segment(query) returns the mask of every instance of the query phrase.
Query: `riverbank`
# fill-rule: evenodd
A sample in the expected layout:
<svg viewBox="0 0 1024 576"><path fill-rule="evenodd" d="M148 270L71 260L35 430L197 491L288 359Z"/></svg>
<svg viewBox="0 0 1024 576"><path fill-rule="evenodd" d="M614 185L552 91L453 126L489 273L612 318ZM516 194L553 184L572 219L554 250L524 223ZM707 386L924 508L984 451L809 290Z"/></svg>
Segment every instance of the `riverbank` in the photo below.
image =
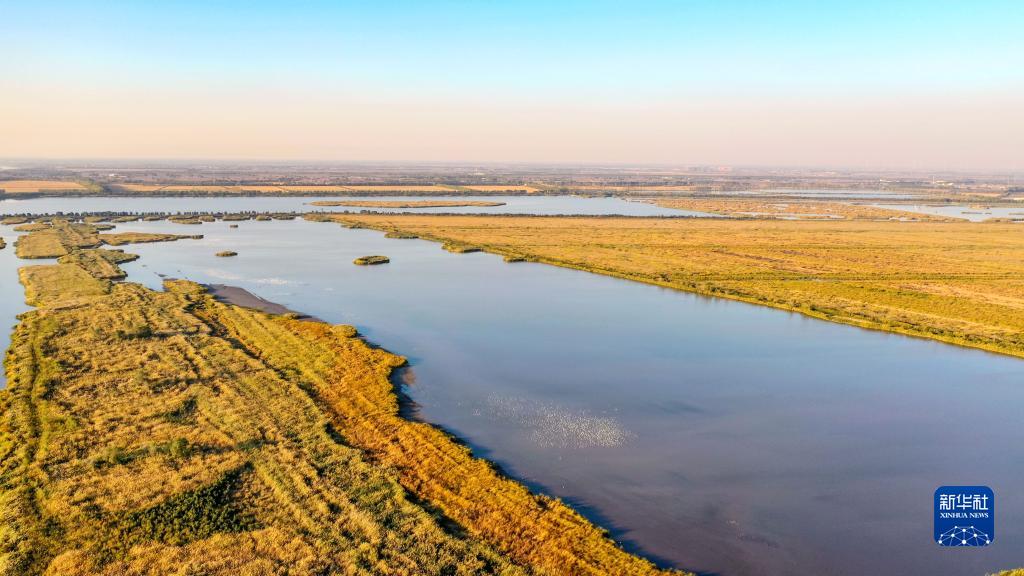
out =
<svg viewBox="0 0 1024 576"><path fill-rule="evenodd" d="M323 219L395 233L408 234L445 244L473 246L499 255L588 271L705 295L722 297L791 311L819 319L920 337L1017 356L1024 356L1024 236L1019 225L1006 223L952 223L630 218L536 218L391 214L387 215L307 215L308 220Z"/></svg>
<svg viewBox="0 0 1024 576"><path fill-rule="evenodd" d="M735 197L727 198L651 198L646 200L661 207L703 212L738 218L774 218L796 220L825 220L834 219L886 221L884 220L948 222L953 222L963 219L925 214L894 208L882 208L856 202L823 201L819 199L793 198L771 199Z"/></svg>
<svg viewBox="0 0 1024 576"><path fill-rule="evenodd" d="M108 574L187 567L206 573L237 573L249 570L288 570L293 573L382 572L401 574L664 574L644 559L625 553L598 528L558 500L529 492L435 427L402 419L389 375L406 360L363 342L352 327L310 322L222 303L199 284L169 279L163 292L108 280L114 259L77 257L76 247L66 263L30 267L21 278L37 309L22 315L6 364L10 385L4 393L0 475L8 487L0 501L14 545L0 560L4 574ZM244 293L224 287L219 296L244 300Z"/></svg>

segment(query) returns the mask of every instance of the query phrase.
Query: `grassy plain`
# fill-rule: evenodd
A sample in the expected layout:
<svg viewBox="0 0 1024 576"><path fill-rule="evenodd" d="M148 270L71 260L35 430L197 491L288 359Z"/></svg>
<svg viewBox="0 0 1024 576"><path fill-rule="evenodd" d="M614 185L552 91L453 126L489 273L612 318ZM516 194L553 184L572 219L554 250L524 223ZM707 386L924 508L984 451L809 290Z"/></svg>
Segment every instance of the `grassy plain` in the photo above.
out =
<svg viewBox="0 0 1024 576"><path fill-rule="evenodd" d="M432 200L410 201L349 201L342 200L338 201L314 201L309 205L324 207L344 206L349 207L382 208L426 208L449 207L493 207L505 205L505 202L471 201L436 201Z"/></svg>
<svg viewBox="0 0 1024 576"><path fill-rule="evenodd" d="M806 200L781 201L738 198L665 198L651 199L650 202L663 207L711 213L737 217L751 217L797 219L897 220L910 221L958 221L963 219L948 217L944 217L876 207L862 204Z"/></svg>
<svg viewBox="0 0 1024 576"><path fill-rule="evenodd" d="M352 327L297 320L219 303L198 284L168 280L165 293L107 279L123 255L104 255L105 249L72 247L59 264L24 267L20 275L29 301L39 308L22 315L5 362L9 385L0 395L0 575L265 575L380 574L403 575L623 575L663 573L644 560L625 553L599 529L559 501L531 493L434 427L402 419L389 375L404 359L365 343Z"/></svg>
<svg viewBox="0 0 1024 576"><path fill-rule="evenodd" d="M704 294L757 303L841 323L919 336L1024 357L1024 225L1000 223L958 223L559 217L441 216L397 214L381 215L307 216L440 241L447 246L472 246L513 259L534 260Z"/></svg>

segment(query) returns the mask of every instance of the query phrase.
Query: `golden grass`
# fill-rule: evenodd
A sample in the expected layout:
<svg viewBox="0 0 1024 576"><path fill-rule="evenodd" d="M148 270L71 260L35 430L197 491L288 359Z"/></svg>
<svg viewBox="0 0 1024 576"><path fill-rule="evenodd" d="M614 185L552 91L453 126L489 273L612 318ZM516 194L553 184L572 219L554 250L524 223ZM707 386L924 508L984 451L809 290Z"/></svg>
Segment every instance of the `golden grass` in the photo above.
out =
<svg viewBox="0 0 1024 576"><path fill-rule="evenodd" d="M567 188L578 191L645 192L657 193L680 192L689 192L706 189L710 186L706 185L632 185L634 186L592 184L588 185L578 184L573 184Z"/></svg>
<svg viewBox="0 0 1024 576"><path fill-rule="evenodd" d="M35 259L44 258L55 258L63 256L76 249L97 247L102 243L97 232L92 226L83 224L73 224L59 220L54 222L47 229L34 232L21 236L16 243L16 253L19 258Z"/></svg>
<svg viewBox="0 0 1024 576"><path fill-rule="evenodd" d="M492 192L523 192L532 194L540 191L540 189L532 186L510 185L468 185L460 187L473 191L494 193Z"/></svg>
<svg viewBox="0 0 1024 576"><path fill-rule="evenodd" d="M959 221L963 219L915 213L906 211L873 207L868 205L821 201L801 200L788 200L784 201L735 198L712 199L704 198L667 198L663 199L649 199L651 203L664 207L740 217L815 219L888 220L897 219L908 221Z"/></svg>
<svg viewBox="0 0 1024 576"><path fill-rule="evenodd" d="M449 207L493 207L506 205L504 202L474 201L434 201L430 200L412 201L350 201L341 200L337 201L319 201L309 202L310 205L323 207L338 206L356 207L377 208L426 208Z"/></svg>
<svg viewBox="0 0 1024 576"><path fill-rule="evenodd" d="M74 251L57 259L59 264L75 264L84 269L97 279L114 280L122 279L127 275L119 266L119 264L136 260L139 256L132 254L128 254L121 250L86 249Z"/></svg>
<svg viewBox="0 0 1024 576"><path fill-rule="evenodd" d="M363 342L352 327L296 320L218 303L197 284L169 280L165 293L100 279L108 263L123 257L71 252L65 263L22 268L21 279L37 309L21 316L5 363L9 384L0 394L0 535L0 575L244 574L539 575L657 574L652 564L623 552L601 531L559 501L532 494L435 428L401 419L389 374L405 360Z"/></svg>
<svg viewBox="0 0 1024 576"><path fill-rule="evenodd" d="M453 192L457 190L457 187L441 185L351 185L342 187L346 190L356 192L364 191L367 192L383 192L387 191L404 192ZM309 187L287 187L290 188L298 188L309 191Z"/></svg>
<svg viewBox="0 0 1024 576"><path fill-rule="evenodd" d="M103 244L114 246L137 243L147 243L173 241L185 239L201 239L203 235L183 235L160 233L122 232L124 233L104 233L98 234L98 237Z"/></svg>
<svg viewBox="0 0 1024 576"><path fill-rule="evenodd" d="M94 248L104 244L116 246L132 243L158 242L202 238L196 235L176 235L172 234L127 232L121 233L99 233L98 227L88 224L75 224L60 220L54 220L50 226L22 236L16 243L16 253L18 257L28 259L57 258L67 255L76 250L86 248Z"/></svg>
<svg viewBox="0 0 1024 576"><path fill-rule="evenodd" d="M0 249L4 249L6 247L6 243L3 238L4 237L0 237Z"/></svg>
<svg viewBox="0 0 1024 576"><path fill-rule="evenodd" d="M648 562L622 552L604 533L558 500L532 494L523 486L502 476L486 461L473 458L469 450L429 424L409 422L398 415L398 401L388 377L393 369L405 363L404 359L366 345L350 328L246 313L237 308L227 308L220 317L230 336L281 373L293 374L313 386L317 400L328 410L333 424L345 440L362 449L386 469L397 471L399 482L419 499L428 502L475 536L489 542L515 560L533 568L537 574L618 575L659 573Z"/></svg>
<svg viewBox="0 0 1024 576"><path fill-rule="evenodd" d="M19 225L14 227L14 231L27 232L32 232L44 230L50 228L50 224L46 223L38 222L40 223L28 223Z"/></svg>
<svg viewBox="0 0 1024 576"><path fill-rule="evenodd" d="M68 191L83 192L91 189L81 183L70 181L41 180L0 180L0 190L9 194L20 194L46 192L61 191Z"/></svg>
<svg viewBox="0 0 1024 576"><path fill-rule="evenodd" d="M47 305L58 301L71 302L86 297L102 295L109 291L110 284L94 277L81 267L73 264L27 266L19 269L19 279L26 289L25 298L26 303L33 306Z"/></svg>
<svg viewBox="0 0 1024 576"><path fill-rule="evenodd" d="M368 256L365 256L354 259L353 263L357 265L365 266L389 263L390 259L386 256L380 255L372 255Z"/></svg>
<svg viewBox="0 0 1024 576"><path fill-rule="evenodd" d="M309 216L418 236L456 246L473 246L502 255L545 262L703 294L719 296L780 308L827 320L923 337L1024 357L1024 228L1017 224L941 223L623 218L589 218L395 215Z"/></svg>

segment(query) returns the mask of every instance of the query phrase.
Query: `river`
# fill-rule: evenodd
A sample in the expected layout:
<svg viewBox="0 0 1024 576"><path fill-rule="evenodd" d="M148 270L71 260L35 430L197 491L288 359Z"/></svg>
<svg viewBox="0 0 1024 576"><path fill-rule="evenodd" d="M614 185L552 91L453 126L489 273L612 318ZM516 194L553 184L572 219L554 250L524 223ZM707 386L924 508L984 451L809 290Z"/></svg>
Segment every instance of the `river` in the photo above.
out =
<svg viewBox="0 0 1024 576"><path fill-rule="evenodd" d="M788 312L664 289L584 272L531 263L510 263L486 253L453 254L428 241L387 239L379 232L299 220L181 225L161 221L118 224L119 231L204 233L203 240L127 246L142 259L124 266L130 279L159 290L162 275L242 287L264 298L327 321L354 324L371 341L410 359L411 369L400 378L417 416L462 437L475 451L534 488L562 498L606 528L629 549L667 565L728 576L810 574L982 574L1024 563L1024 497L1019 489L1024 472L1024 444L1019 411L1024 402L1024 361L930 341L824 322ZM992 486L998 502L996 541L986 549L942 550L932 540L932 494L939 485ZM1 258L4 302L19 294L10 244ZM390 264L356 267L351 260L369 254L387 254ZM219 250L237 250L237 258L216 258Z"/></svg>

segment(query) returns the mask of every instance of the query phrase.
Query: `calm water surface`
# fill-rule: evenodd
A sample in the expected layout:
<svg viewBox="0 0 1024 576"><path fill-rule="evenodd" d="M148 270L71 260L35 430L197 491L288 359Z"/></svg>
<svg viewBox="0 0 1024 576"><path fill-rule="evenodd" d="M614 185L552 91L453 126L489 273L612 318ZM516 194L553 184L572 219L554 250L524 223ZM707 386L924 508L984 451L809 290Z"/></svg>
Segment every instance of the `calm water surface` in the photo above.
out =
<svg viewBox="0 0 1024 576"><path fill-rule="evenodd" d="M162 222L120 225L119 230L203 232L204 240L127 247L143 258L126 266L131 279L159 289L159 274L241 286L261 296L328 321L355 324L368 339L410 359L412 377L405 389L418 406L418 415L466 439L477 454L497 461L505 470L538 489L563 498L606 527L630 548L669 565L724 575L855 574L981 574L1024 563L1024 499L1020 492L1024 463L1020 408L1024 400L1024 361L991 354L813 320L782 311L681 293L581 272L528 263L508 264L489 254L449 254L428 241L386 239L378 232L303 221L250 222L233 229L221 222L195 227ZM941 484L987 484L998 499L997 538L988 549L942 550L932 542L932 493ZM351 259L368 254L388 254L390 265L355 267ZM236 259L215 258L215 251L238 250ZM5 297L13 270L3 270Z"/></svg>
<svg viewBox="0 0 1024 576"><path fill-rule="evenodd" d="M1024 218L1024 201L1021 206L1013 207L973 207L969 205L929 205L925 204L913 205L897 205L877 204L876 207L893 209L926 214L961 218L976 222L994 218L1006 218L1017 219Z"/></svg>
<svg viewBox="0 0 1024 576"><path fill-rule="evenodd" d="M40 198L21 200L0 200L0 214L43 213L72 213L90 211L161 212L195 211L214 212L265 211L295 212L324 210L329 211L360 211L358 207L311 207L310 202L321 200L335 201L340 200L402 201L419 200L468 200L504 202L504 206L400 209L373 208L378 212L456 213L527 214L552 215L560 214L648 216L676 215L713 216L705 213L659 207L651 204L614 198L589 198L569 196L407 197L293 197L143 197L135 198L113 197L87 198Z"/></svg>
<svg viewBox="0 0 1024 576"><path fill-rule="evenodd" d="M808 197L839 200L880 198L885 199L907 199L920 197L920 194L882 190L852 190L830 189L767 189L759 190L738 192L734 194L747 196L772 195L803 197Z"/></svg>
<svg viewBox="0 0 1024 576"><path fill-rule="evenodd" d="M13 327L17 322L16 315L30 309L24 302L24 290L18 281L17 268L26 264L27 261L16 259L14 243L21 233L14 231L12 226L6 226L0 225L0 235L7 243L6 248L0 250L0 349L6 350L9 344L10 334ZM6 372L0 368L0 388L6 386ZM35 261L30 263L44 263L47 261Z"/></svg>

